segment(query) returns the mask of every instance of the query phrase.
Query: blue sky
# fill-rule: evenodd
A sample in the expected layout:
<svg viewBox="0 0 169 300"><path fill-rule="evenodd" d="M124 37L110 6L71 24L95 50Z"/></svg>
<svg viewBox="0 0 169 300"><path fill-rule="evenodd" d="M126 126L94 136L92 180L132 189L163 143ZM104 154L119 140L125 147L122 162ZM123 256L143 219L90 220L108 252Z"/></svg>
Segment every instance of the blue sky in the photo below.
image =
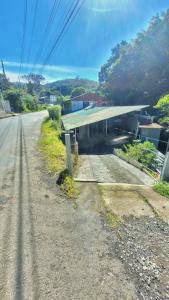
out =
<svg viewBox="0 0 169 300"><path fill-rule="evenodd" d="M77 76L97 80L99 71L101 64L105 63L110 54L110 49L122 40L129 40L136 36L137 32L147 27L148 23L152 16L169 8L169 0L86 0L78 15L63 38L61 43L45 66L43 73L48 81L52 81L65 78L73 78ZM77 0L62 0L55 18L49 29L47 34L43 40L44 33L49 17L51 8L55 0L38 0L38 6L35 25L31 39L34 12L35 4L35 0L28 0L28 7L27 22L24 49L24 60L22 68L23 75L31 71L36 60L36 65L33 71L38 72L43 64L63 24L64 14L71 4ZM1 2L0 19L0 33L1 39L0 52L0 56L4 61L7 74L11 81L16 81L19 70L21 51L21 44L23 32L24 0L7 0Z"/></svg>

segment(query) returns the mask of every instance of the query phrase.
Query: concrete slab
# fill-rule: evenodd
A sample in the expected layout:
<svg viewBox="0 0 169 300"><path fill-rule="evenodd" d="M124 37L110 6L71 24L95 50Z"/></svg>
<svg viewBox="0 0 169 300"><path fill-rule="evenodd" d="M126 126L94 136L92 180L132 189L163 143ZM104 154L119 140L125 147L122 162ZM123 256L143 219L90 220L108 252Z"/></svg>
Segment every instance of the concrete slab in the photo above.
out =
<svg viewBox="0 0 169 300"><path fill-rule="evenodd" d="M137 185L127 184L116 184L99 184L99 186L104 204L107 208L107 209L120 216L127 216L132 215L136 217L145 216L153 217L157 216L164 220L165 222L169 223L169 201L166 197L161 196L154 191L153 190L152 186Z"/></svg>
<svg viewBox="0 0 169 300"><path fill-rule="evenodd" d="M137 189L137 185L131 186L133 185L126 185L124 186L120 184L112 185L108 184L110 185L99 184L99 185L104 203L105 206L113 213L121 217L127 216L125 217L127 217L132 215L137 217L146 216L152 217L155 215L154 214L151 208L146 202L144 198L139 192Z"/></svg>

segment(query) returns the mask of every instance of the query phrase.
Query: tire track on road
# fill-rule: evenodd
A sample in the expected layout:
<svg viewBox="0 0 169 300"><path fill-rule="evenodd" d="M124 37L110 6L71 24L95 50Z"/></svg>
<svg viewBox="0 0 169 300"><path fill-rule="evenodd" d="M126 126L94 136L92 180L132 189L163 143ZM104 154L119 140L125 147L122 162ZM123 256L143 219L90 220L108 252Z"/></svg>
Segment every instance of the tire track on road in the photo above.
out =
<svg viewBox="0 0 169 300"><path fill-rule="evenodd" d="M7 125L0 135L0 151L1 149L5 143L5 142L7 139L9 132L9 131L12 126L12 120L9 120L8 124Z"/></svg>
<svg viewBox="0 0 169 300"><path fill-rule="evenodd" d="M19 184L18 205L17 228L17 246L16 269L16 295L15 300L21 300L25 298L23 297L34 299L39 299L39 283L38 278L39 278L37 269L36 248L34 240L35 239L34 232L34 228L32 210L31 204L32 200L30 178L28 159L26 144L26 140L24 136L24 131L23 124L21 118L20 135L20 144L19 149L20 153L19 168ZM23 258L26 254L27 260L27 264L24 264ZM23 278L25 279L23 283Z"/></svg>
<svg viewBox="0 0 169 300"><path fill-rule="evenodd" d="M2 259L4 263L4 266L1 271L1 275L3 279L3 287L1 290L1 294L4 293L4 289L8 290L7 286L6 288L7 282L9 283L8 276L11 268L10 268L9 264L10 264L9 260L10 252L11 239L12 227L12 220L13 214L12 216L14 202L15 188L14 183L16 175L17 157L19 134L19 123L17 118L16 140L13 154L14 153L13 158L14 156L13 164L11 172L3 175L1 189L2 191L2 187L6 192L6 188L3 188L6 182L10 182L11 186L12 187L8 186L6 187L9 188L9 194L8 199L9 197L9 204L8 202L1 213L6 214L5 218L3 234L2 243L2 250L1 255L2 253ZM15 126L14 126L9 127L15 129ZM9 164L9 161L6 162Z"/></svg>

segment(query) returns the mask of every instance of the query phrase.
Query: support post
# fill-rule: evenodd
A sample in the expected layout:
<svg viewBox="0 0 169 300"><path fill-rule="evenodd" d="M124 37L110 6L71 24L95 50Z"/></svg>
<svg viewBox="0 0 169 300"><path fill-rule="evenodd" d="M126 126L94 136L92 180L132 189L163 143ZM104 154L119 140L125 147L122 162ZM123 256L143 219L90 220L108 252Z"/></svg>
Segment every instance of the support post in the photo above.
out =
<svg viewBox="0 0 169 300"><path fill-rule="evenodd" d="M66 151L67 153L67 168L71 176L73 176L73 163L72 158L71 147L70 134L66 133L65 136Z"/></svg>
<svg viewBox="0 0 169 300"><path fill-rule="evenodd" d="M106 136L108 131L107 119L105 120L106 124Z"/></svg>
<svg viewBox="0 0 169 300"><path fill-rule="evenodd" d="M87 137L90 138L90 125L87 125Z"/></svg>
<svg viewBox="0 0 169 300"><path fill-rule="evenodd" d="M166 155L169 150L169 138L168 140L166 150Z"/></svg>
<svg viewBox="0 0 169 300"><path fill-rule="evenodd" d="M163 168L161 174L161 178L160 179L162 180L169 181L169 152L166 153L168 154L166 154L164 163Z"/></svg>

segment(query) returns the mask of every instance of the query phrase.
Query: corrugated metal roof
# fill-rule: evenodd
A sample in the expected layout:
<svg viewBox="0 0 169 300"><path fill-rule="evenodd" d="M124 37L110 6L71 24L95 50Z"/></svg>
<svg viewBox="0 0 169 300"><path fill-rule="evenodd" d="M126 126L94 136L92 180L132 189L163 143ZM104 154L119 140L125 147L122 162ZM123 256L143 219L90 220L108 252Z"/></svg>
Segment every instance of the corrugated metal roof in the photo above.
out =
<svg viewBox="0 0 169 300"><path fill-rule="evenodd" d="M132 112L135 111L139 111L149 106L147 105L140 105L138 106L122 106L102 107L95 107L87 110L85 109L72 113L62 116L62 120L65 130L69 130L100 121L108 119Z"/></svg>

